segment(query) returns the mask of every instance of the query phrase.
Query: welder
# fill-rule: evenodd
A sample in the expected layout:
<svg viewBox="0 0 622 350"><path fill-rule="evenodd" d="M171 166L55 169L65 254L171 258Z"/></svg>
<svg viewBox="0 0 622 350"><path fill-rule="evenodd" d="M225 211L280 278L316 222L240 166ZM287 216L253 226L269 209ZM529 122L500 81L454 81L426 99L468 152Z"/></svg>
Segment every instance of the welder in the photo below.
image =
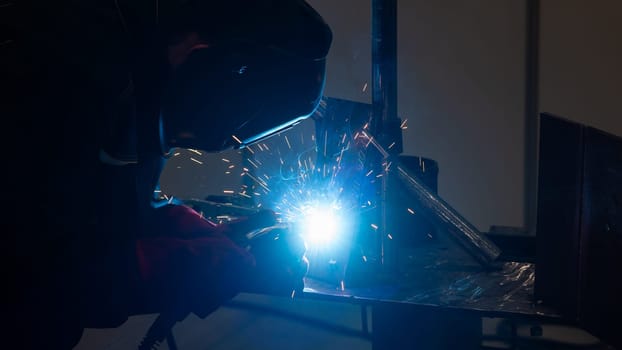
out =
<svg viewBox="0 0 622 350"><path fill-rule="evenodd" d="M190 311L204 317L241 290L289 295L300 289L305 267L303 242L284 228L270 228L276 221L268 210L231 225L214 225L186 206L158 202L153 194L165 161L175 148L191 148L211 152L243 147L289 127L313 113L322 95L325 78L325 61L333 35L321 16L303 0L149 0L87 1L33 1L18 3L11 53L13 66L5 67L11 91L9 107L4 115L11 131L2 141L12 168L5 180L18 192L11 203L6 222L15 239L17 301L15 315L21 331L13 334L27 348L71 348L79 341L83 328L117 327L137 312L166 313L179 321ZM245 236L252 229L262 234Z"/></svg>

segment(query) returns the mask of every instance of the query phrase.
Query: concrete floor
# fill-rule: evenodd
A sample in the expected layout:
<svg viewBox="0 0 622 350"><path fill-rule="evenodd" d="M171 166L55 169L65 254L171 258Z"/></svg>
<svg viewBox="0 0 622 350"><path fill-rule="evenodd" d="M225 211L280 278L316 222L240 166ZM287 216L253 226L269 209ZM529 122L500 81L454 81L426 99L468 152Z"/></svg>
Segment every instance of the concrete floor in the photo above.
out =
<svg viewBox="0 0 622 350"><path fill-rule="evenodd" d="M360 305L315 300L280 298L261 295L242 294L203 320L192 314L172 329L178 350L278 350L282 349L311 350L370 350L374 348L370 335L374 333L372 325L365 333ZM599 343L598 339L583 330L556 325L541 325L542 335L531 336L532 324L517 324L517 337L512 344L509 339L509 328L506 320L485 318L482 322L482 349L537 349L611 349ZM131 317L120 327L113 329L87 329L75 350L115 350L136 349L157 315L151 314ZM165 341L158 349L169 349ZM371 311L366 311L371 318Z"/></svg>
<svg viewBox="0 0 622 350"><path fill-rule="evenodd" d="M201 319L192 314L173 328L173 332L178 348L188 350L195 349L226 350L241 349L274 350L295 348L299 350L336 349L368 350L372 348L370 339L366 339L361 329L360 307L351 304L273 297L258 295L243 294L234 299L230 305L223 306L205 319ZM136 349L157 314L133 316L119 328L111 329L87 329L75 350L109 350ZM159 349L168 349L165 341Z"/></svg>

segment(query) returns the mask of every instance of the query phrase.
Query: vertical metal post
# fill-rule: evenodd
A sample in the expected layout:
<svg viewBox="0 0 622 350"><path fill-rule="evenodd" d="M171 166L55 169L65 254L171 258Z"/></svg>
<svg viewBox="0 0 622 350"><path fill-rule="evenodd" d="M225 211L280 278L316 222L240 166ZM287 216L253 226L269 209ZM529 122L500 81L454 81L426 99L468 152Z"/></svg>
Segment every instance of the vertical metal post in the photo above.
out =
<svg viewBox="0 0 622 350"><path fill-rule="evenodd" d="M372 131L375 137L382 141L386 141L386 135L392 131L387 128L389 123L394 122L397 118L397 0L372 0L372 18L371 22L372 30L372 97L373 119Z"/></svg>
<svg viewBox="0 0 622 350"><path fill-rule="evenodd" d="M526 40L525 44L526 52L525 75L526 73L525 86L525 106L524 165L524 223L527 234L535 234L537 215L537 195L538 149L539 93L539 33L540 11L540 0L526 0Z"/></svg>
<svg viewBox="0 0 622 350"><path fill-rule="evenodd" d="M382 265L390 271L397 267L398 244L390 244L391 250L387 255L388 231L390 221L387 217L388 182L392 178L397 178L402 186L419 202L426 213L437 222L439 226L459 242L464 249L483 265L489 265L499 256L500 250L445 202L421 184L420 180L410 175L407 170L400 166L397 155L402 152L402 142L401 121L397 115L397 0L372 0L372 121L370 131L375 138L373 145L379 151L378 162L383 174L379 198L381 228L378 239L378 252ZM390 169L382 163L387 161L397 161ZM394 172L397 176L387 176ZM391 254L392 259L385 259Z"/></svg>
<svg viewBox="0 0 622 350"><path fill-rule="evenodd" d="M402 152L402 144L400 122L397 116L397 0L372 0L372 16L371 20L372 40L372 115L371 132L384 148L391 150L393 154ZM380 227L378 239L378 253L381 264L385 266L385 244L388 233L387 205L388 177L385 170L381 180L379 197ZM379 170L387 168L379 164ZM377 159L381 164L384 159Z"/></svg>

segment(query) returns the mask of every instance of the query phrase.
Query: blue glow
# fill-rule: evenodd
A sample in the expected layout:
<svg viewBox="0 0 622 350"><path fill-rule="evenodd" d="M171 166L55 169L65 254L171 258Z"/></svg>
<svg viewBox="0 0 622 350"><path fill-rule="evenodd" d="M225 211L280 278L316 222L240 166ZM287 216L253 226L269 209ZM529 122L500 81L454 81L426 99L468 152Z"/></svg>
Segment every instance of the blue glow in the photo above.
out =
<svg viewBox="0 0 622 350"><path fill-rule="evenodd" d="M339 256L340 249L347 252L362 213L373 206L375 189L372 184L376 176L366 176L365 162L349 129L335 134L316 133L314 120L309 119L291 129L248 147L248 171L243 174L246 178L245 193L254 196L255 200L264 208L271 208L277 212L280 222L286 223L304 237L310 252L316 251Z"/></svg>
<svg viewBox="0 0 622 350"><path fill-rule="evenodd" d="M324 206L320 207L310 207L304 210L301 226L303 236L308 243L314 245L323 245L330 244L336 241L341 231L345 229L340 216L337 213L338 209L328 206Z"/></svg>

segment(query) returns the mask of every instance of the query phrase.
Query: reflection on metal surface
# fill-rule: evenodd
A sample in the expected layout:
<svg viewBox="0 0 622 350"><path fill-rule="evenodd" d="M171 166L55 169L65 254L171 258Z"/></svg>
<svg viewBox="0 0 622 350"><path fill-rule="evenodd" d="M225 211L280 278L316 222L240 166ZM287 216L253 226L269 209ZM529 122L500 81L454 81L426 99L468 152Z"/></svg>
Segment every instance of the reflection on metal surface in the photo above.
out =
<svg viewBox="0 0 622 350"><path fill-rule="evenodd" d="M499 248L482 234L470 223L464 218L454 209L438 196L431 191L415 176L411 176L409 172L405 167L399 165L394 168L393 174L396 174L406 188L414 198L417 206L424 210L427 215L445 232L450 233L452 237L458 241L461 246L465 250L480 263L486 266L495 261L501 252Z"/></svg>
<svg viewBox="0 0 622 350"><path fill-rule="evenodd" d="M476 307L480 309L490 310L507 309L507 311L518 311L532 309L531 297L535 278L534 265L530 263L506 262L499 271L487 272L481 271L464 275L454 280L449 284L426 290L422 290L405 299L409 302L447 306L453 306Z"/></svg>
<svg viewBox="0 0 622 350"><path fill-rule="evenodd" d="M512 262L503 262L498 270L492 271L486 270L473 263L469 256L462 254L458 249L442 243L438 245L415 248L411 250L403 263L399 279L392 284L371 285L361 288L346 288L342 290L333 284L309 278L305 281L305 294L311 297L328 298L341 298L345 300L371 302L379 301L456 308L485 312L510 313L559 317L556 312L535 302L533 296L533 290L535 278L535 267L534 263Z"/></svg>

